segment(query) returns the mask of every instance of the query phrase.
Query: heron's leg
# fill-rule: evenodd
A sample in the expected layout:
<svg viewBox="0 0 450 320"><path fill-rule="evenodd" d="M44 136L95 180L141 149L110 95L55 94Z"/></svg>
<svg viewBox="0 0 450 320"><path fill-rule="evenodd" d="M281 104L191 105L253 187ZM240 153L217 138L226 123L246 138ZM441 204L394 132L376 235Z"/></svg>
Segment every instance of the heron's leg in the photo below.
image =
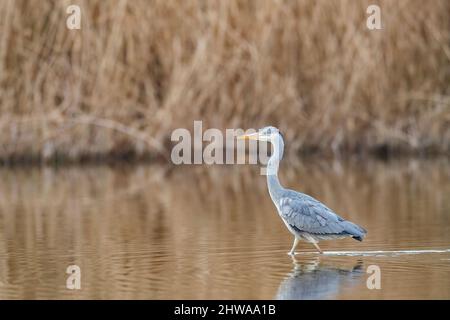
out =
<svg viewBox="0 0 450 320"><path fill-rule="evenodd" d="M313 244L319 252L320 254L324 254L323 253L318 244L316 243L318 242L312 242Z"/></svg>
<svg viewBox="0 0 450 320"><path fill-rule="evenodd" d="M296 255L295 254L295 249L298 244L299 241L297 237L294 237L294 242L292 247L289 253L288 254L292 256Z"/></svg>

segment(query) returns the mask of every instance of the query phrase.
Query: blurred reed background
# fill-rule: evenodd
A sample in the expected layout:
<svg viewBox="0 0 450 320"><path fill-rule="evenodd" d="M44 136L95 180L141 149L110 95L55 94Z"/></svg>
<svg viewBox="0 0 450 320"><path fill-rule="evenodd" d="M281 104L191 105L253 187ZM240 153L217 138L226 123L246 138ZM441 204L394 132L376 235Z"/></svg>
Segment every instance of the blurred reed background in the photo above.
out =
<svg viewBox="0 0 450 320"><path fill-rule="evenodd" d="M194 120L203 120L203 128L256 128L269 124L279 126L289 141L290 151L357 152L388 150L394 152L431 153L449 153L450 144L450 2L446 0L423 1L415 0L393 1L232 1L52 0L41 1L19 0L0 0L0 158L4 161L63 159L74 160L131 155L139 157L169 152L168 143L172 130L181 127L192 129ZM381 7L383 31L371 31L366 28L368 4L377 4ZM82 12L82 30L66 29L66 7L72 4L80 5Z"/></svg>

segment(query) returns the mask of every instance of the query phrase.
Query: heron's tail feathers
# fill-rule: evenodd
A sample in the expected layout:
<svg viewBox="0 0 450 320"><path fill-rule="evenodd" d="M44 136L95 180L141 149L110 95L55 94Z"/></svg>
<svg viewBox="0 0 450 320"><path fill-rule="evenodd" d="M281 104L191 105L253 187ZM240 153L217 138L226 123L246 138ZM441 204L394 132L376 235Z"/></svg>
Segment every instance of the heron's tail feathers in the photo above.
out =
<svg viewBox="0 0 450 320"><path fill-rule="evenodd" d="M360 226L349 221L345 221L344 223L344 227L347 233L348 233L351 235L353 239L360 241L364 240L363 239L367 233L367 232L365 229Z"/></svg>

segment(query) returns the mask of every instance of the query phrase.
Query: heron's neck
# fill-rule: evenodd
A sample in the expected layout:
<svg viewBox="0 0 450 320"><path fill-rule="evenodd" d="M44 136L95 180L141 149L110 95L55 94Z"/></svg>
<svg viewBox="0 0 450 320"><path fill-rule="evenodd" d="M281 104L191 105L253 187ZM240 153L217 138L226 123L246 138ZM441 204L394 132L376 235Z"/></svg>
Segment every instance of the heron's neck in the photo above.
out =
<svg viewBox="0 0 450 320"><path fill-rule="evenodd" d="M274 147L274 151L268 162L267 171L267 181L269 192L271 197L274 202L280 198L283 188L280 183L278 178L278 174L279 164L282 158L284 150L284 143L281 135L278 135L271 141Z"/></svg>

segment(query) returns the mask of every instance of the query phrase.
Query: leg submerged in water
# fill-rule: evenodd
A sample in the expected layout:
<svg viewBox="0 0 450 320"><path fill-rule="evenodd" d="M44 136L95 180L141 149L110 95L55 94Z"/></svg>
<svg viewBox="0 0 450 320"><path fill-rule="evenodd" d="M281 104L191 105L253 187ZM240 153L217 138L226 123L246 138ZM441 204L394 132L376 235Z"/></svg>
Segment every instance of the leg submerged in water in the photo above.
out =
<svg viewBox="0 0 450 320"><path fill-rule="evenodd" d="M313 237L310 235L306 234L305 237L307 240L308 241L313 244L320 254L324 254L323 253L319 246L318 245L318 240Z"/></svg>
<svg viewBox="0 0 450 320"><path fill-rule="evenodd" d="M323 254L323 251L322 251L317 243L318 242L312 242L313 244L319 252L321 254Z"/></svg>
<svg viewBox="0 0 450 320"><path fill-rule="evenodd" d="M294 240L294 242L290 252L288 252L288 255L294 256L295 254L295 249L298 244L299 241L297 237L295 237Z"/></svg>

